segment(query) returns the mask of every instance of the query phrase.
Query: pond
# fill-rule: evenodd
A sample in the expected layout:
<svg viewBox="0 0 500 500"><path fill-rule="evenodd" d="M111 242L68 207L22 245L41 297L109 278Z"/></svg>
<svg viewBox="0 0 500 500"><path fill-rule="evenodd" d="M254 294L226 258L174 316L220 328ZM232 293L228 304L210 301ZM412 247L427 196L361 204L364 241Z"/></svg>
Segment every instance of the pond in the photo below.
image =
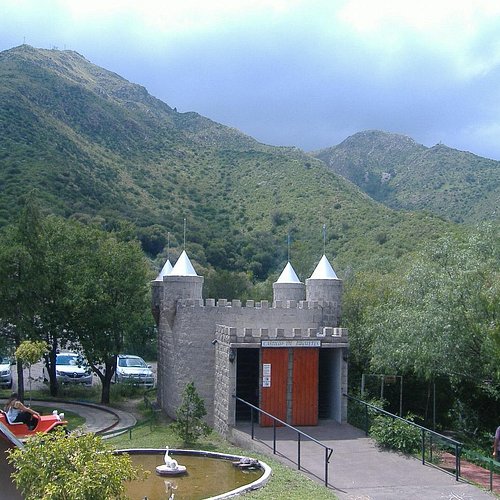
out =
<svg viewBox="0 0 500 500"><path fill-rule="evenodd" d="M200 500L218 496L239 488L246 488L253 489L262 485L267 481L270 473L269 467L260 461L261 468L252 470L243 470L233 465L232 461L237 461L242 457L206 452L199 452L188 450L170 450L170 455L181 465L186 466L187 471L186 475L165 477L157 475L155 471L156 466L164 464L164 456L165 450L121 450L119 451L130 453L133 464L151 472L146 480L133 482L127 485L126 494L132 500L163 500L171 498L177 500L187 499L192 500Z"/></svg>

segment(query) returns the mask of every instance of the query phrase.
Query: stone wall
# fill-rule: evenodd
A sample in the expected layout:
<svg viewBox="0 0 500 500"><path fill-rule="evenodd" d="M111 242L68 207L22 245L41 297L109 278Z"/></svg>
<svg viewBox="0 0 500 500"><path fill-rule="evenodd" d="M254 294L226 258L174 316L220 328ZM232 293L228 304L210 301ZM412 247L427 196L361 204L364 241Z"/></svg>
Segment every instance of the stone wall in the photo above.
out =
<svg viewBox="0 0 500 500"><path fill-rule="evenodd" d="M167 296L167 288L154 286L153 305L158 311L159 348L158 359L159 370L158 375L159 401L166 413L173 418L180 403L183 390L187 383L194 382L196 389L205 402L208 423L215 426L219 432L226 434L228 423L234 415L234 400L232 396L235 390L236 362L229 363L230 344L257 344L266 339L300 339L321 338L323 344L329 343L336 347L347 346L347 330L338 328L340 305L335 301L277 301L271 305L266 301L247 301L244 307L238 299L233 301L193 298L189 298L189 287L177 286L176 297Z"/></svg>

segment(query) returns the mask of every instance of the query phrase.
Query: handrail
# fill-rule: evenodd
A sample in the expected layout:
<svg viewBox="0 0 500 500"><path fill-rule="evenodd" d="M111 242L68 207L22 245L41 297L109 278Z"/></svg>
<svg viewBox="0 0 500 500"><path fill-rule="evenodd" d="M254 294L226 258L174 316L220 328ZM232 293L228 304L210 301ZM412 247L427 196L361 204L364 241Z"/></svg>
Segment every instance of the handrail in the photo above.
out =
<svg viewBox="0 0 500 500"><path fill-rule="evenodd" d="M391 413L372 404L355 397L347 394L342 394L346 398L365 405L366 412L365 419L365 432L368 436L368 408L370 408L377 412L387 416L404 422L407 424L417 428L422 431L422 463L424 466L426 462L425 457L425 434L427 433L440 439L454 446L455 450L455 479L458 481L460 477L461 454L463 447L463 443L413 422L397 415ZM430 451L432 457L432 447Z"/></svg>
<svg viewBox="0 0 500 500"><path fill-rule="evenodd" d="M277 422L282 425L289 428L297 433L297 462L298 470L301 470L301 436L302 436L312 441L325 449L325 461L324 484L328 488L328 465L334 449L327 446L313 437L273 415L250 403L234 395L232 397L236 400L250 407L251 409L251 439L254 440L255 433L254 430L254 410L271 418L273 422L273 454L276 454L276 424Z"/></svg>
<svg viewBox="0 0 500 500"><path fill-rule="evenodd" d="M346 394L342 394L347 398L363 404L368 407L372 408L378 412L402 421L427 432L431 433L436 436L442 439L450 442L457 445L463 446L463 443L455 440L454 439L427 428L416 423L403 418L397 415L391 413L370 403L364 401L360 399L353 396Z"/></svg>

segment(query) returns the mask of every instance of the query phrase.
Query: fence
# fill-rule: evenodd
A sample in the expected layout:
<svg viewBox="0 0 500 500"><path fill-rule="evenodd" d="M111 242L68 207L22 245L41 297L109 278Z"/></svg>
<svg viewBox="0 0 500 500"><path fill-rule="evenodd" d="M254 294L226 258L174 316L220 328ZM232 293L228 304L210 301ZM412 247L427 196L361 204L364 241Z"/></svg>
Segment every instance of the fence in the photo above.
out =
<svg viewBox="0 0 500 500"><path fill-rule="evenodd" d="M490 458L465 448L464 444L458 441L388 412L374 405L349 395L343 394L347 399L361 405L363 409L362 419L358 419L353 425L363 428L367 436L371 425L371 413L377 413L403 422L408 425L418 429L421 433L421 450L422 464L429 463L446 472L453 472L457 481L461 477L472 482L477 483L491 491L496 490L497 494L500 490L500 463ZM451 449L455 455L450 454Z"/></svg>
<svg viewBox="0 0 500 500"><path fill-rule="evenodd" d="M453 450L454 454L454 474L457 481L460 479L461 457L463 447L463 443L424 427L380 408L350 395L344 394L347 399L363 406L364 412L364 418L363 427L367 436L370 428L370 412L383 415L392 419L404 422L404 423L417 429L421 432L421 456L422 464L430 463L444 471L449 472L447 468L441 466L438 460L439 454L445 451Z"/></svg>
<svg viewBox="0 0 500 500"><path fill-rule="evenodd" d="M238 397L232 396L238 401L250 407L251 423L251 437L253 441L255 437L255 420L254 416L256 412L271 418L273 423L273 454L277 454L277 424L288 428L297 433L297 462L295 462L289 457L285 457L298 465L298 470L301 470L301 441L303 437L315 443L324 449L324 485L328 488L328 467L331 456L333 452L333 449L325 445L311 436L290 425L269 413L250 403Z"/></svg>

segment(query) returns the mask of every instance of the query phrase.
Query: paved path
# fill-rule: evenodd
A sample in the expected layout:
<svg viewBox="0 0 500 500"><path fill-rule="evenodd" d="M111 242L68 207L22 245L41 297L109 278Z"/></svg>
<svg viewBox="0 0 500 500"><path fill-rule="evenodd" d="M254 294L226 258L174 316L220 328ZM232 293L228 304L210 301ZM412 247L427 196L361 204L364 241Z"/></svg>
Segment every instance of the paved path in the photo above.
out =
<svg viewBox="0 0 500 500"><path fill-rule="evenodd" d="M455 477L428 465L422 465L418 459L391 452L381 451L375 446L374 442L361 431L347 424L340 424L330 421L321 421L319 426L311 427L301 427L301 430L334 449L329 466L329 486L340 499L357 500L483 500L495 498L493 495L463 481L455 482ZM254 427L256 441L252 442L250 438L250 424L240 425L232 432L236 442L242 446L249 447L272 455L272 446L273 428ZM303 440L301 444L301 465L314 480L324 482L324 449L312 442ZM297 448L296 433L286 428L277 428L277 453L275 457L297 469ZM283 456L292 457L294 465Z"/></svg>
<svg viewBox="0 0 500 500"><path fill-rule="evenodd" d="M75 402L49 401L43 401L33 400L32 405L37 407L37 405L46 407L56 409L60 412L70 411L83 417L86 421L83 427L84 431L88 432L101 433L112 430L117 432L128 427L135 425L136 421L135 417L131 413L101 405ZM0 405L3 406L7 400L0 400Z"/></svg>

